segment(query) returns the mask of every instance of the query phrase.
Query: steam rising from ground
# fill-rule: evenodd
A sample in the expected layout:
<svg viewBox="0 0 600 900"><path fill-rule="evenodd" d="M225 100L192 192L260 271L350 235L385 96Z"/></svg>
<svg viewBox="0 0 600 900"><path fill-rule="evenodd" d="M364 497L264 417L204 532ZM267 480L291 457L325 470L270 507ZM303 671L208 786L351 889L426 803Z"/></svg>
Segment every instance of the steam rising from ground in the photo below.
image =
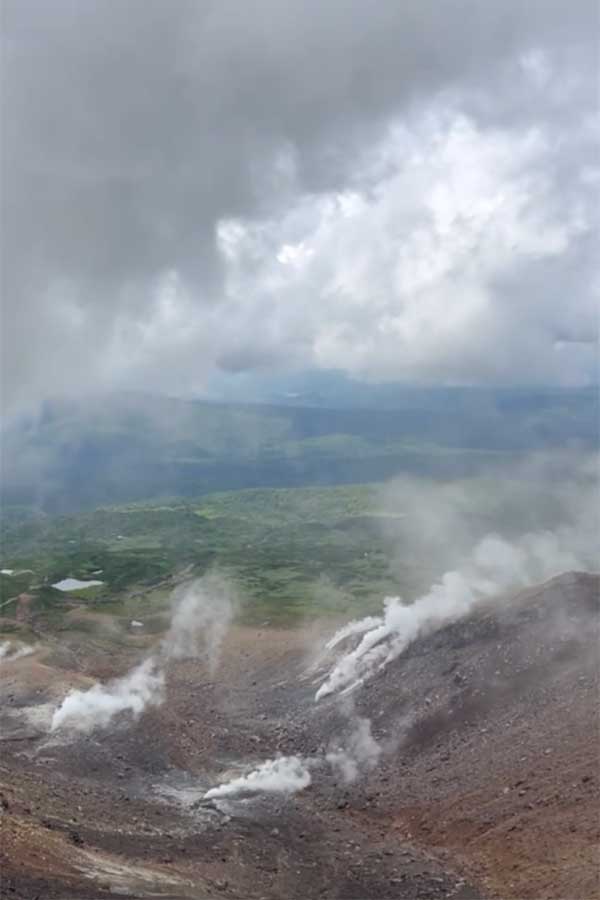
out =
<svg viewBox="0 0 600 900"><path fill-rule="evenodd" d="M174 610L170 629L162 644L163 653L168 657L178 659L199 657L202 653L206 656L210 672L213 674L218 664L222 644L237 608L237 600L230 585L214 572L209 574L175 590L173 597Z"/></svg>
<svg viewBox="0 0 600 900"><path fill-rule="evenodd" d="M89 732L98 727L106 727L118 713L129 712L136 718L149 706L158 706L164 701L165 671L168 660L196 657L204 653L211 673L217 665L222 642L235 612L236 604L232 591L220 576L211 573L177 589L173 595L174 610L169 631L156 653L134 668L122 678L111 681L105 685L97 684L86 691L72 691L54 713L51 725L52 732L66 725L80 731Z"/></svg>
<svg viewBox="0 0 600 900"><path fill-rule="evenodd" d="M163 700L165 679L164 672L155 658L149 658L121 678L104 685L98 684L86 691L77 690L70 693L53 715L51 726L52 732L66 723L80 731L88 732L97 727L105 727L117 713L128 711L135 718L139 717L147 706L160 704Z"/></svg>
<svg viewBox="0 0 600 900"><path fill-rule="evenodd" d="M355 715L352 720L352 730L341 745L337 746L326 755L326 761L335 769L339 770L342 777L347 783L355 782L362 771L366 771L376 766L382 753L382 749L373 736L371 730L371 723L369 719Z"/></svg>
<svg viewBox="0 0 600 900"><path fill-rule="evenodd" d="M304 760L297 756L289 756L267 761L247 775L223 784L209 790L205 795L205 799L213 799L265 792L291 794L304 789L311 784L311 774L308 768L313 764L313 760Z"/></svg>
<svg viewBox="0 0 600 900"><path fill-rule="evenodd" d="M355 646L338 659L316 694L316 701L330 694L345 695L400 655L411 642L467 615L479 602L503 592L539 582L570 569L587 568L596 559L598 518L596 469L590 459L572 469L573 481L566 486L557 479L558 491L543 475L534 486L535 503L522 488L531 481L529 470L509 484L509 502L499 521L531 521L524 513L529 506L538 515L538 496L542 493L549 508L542 513L553 519L558 509L564 513L563 523L550 531L537 527L518 537L509 527L510 540L492 533L477 542L468 556L464 551L465 542L490 514L489 483L472 482L484 499L463 495L459 486L428 494L426 489L416 496L420 502L408 545L412 552L415 540L428 543L433 569L445 556L438 556L436 541L447 543L446 552L463 561L434 581L432 587L408 605L399 597L385 597L382 616L370 616L346 624L326 643L326 651L335 651L343 641L352 641ZM168 660L204 656L211 673L217 668L222 643L238 605L229 585L213 573L175 590L171 627L155 653L121 679L83 691L73 691L53 714L52 731L67 724L84 731L107 725L116 714L127 711L137 718L147 706L160 704L164 699L165 671ZM310 786L314 769L328 769L349 783L377 765L384 750L373 737L370 720L357 714L349 695L337 701L348 722L323 756L287 756L268 760L247 774L210 789L205 795L206 800L264 793L293 794ZM389 517L406 529L408 520ZM501 484L495 490L504 496ZM0 644L0 660L5 652Z"/></svg>
<svg viewBox="0 0 600 900"><path fill-rule="evenodd" d="M334 649L338 644L349 637L363 633L381 624L381 617L369 616L361 620L352 621L339 629L329 641L325 645L326 650Z"/></svg>
<svg viewBox="0 0 600 900"><path fill-rule="evenodd" d="M570 569L594 567L597 545L597 460L567 455L529 461L507 474L441 485L408 478L386 488L391 513L415 509L415 515L383 517L387 527L401 530L389 535L394 545L413 559L426 560L431 570L450 558L461 562L438 577L432 587L408 605L399 597L386 597L382 615L355 620L341 627L325 645L326 651L335 651L345 640L356 645L340 657L317 692L315 700L337 693L342 695L336 704L348 723L333 740L325 756L308 758L288 757L268 761L253 772L207 792L207 799L266 791L289 793L308 787L312 770L329 767L349 783L378 764L381 755L400 739L400 732L382 747L373 737L370 720L357 715L348 692L400 655L413 640L467 615L478 602L506 591L536 583ZM510 538L490 534L479 540L473 537L489 527L491 518L506 528ZM532 527L523 535L522 523Z"/></svg>
<svg viewBox="0 0 600 900"><path fill-rule="evenodd" d="M30 655L35 651L34 647L26 645L17 645L10 641L7 641L0 643L0 663L5 662L12 662L20 658Z"/></svg>
<svg viewBox="0 0 600 900"><path fill-rule="evenodd" d="M360 774L376 766L382 753L382 749L371 733L371 724L369 719L357 715L351 703L347 703L343 711L348 716L349 724L347 732L334 741L329 752L323 757L315 756L307 757L289 756L267 761L245 776L240 777L211 789L205 795L205 799L245 796L263 792L289 794L296 793L308 787L312 783L311 770L329 765L347 784L356 781Z"/></svg>
<svg viewBox="0 0 600 900"><path fill-rule="evenodd" d="M352 622L336 633L326 647L333 648L349 636L363 634L356 647L341 657L317 692L316 700L339 691L350 690L392 661L418 636L429 633L464 616L481 600L508 589L535 583L569 569L581 568L582 564L579 558L563 545L559 534L544 532L524 535L517 543L510 543L496 535L489 535L477 544L471 558L460 569L448 572L425 594L410 605L405 605L400 597L385 597L383 615Z"/></svg>
<svg viewBox="0 0 600 900"><path fill-rule="evenodd" d="M405 475L386 484L379 494L377 507L382 535L399 583L404 583L407 569L417 563L426 576L411 592L411 600L423 593L446 572L462 568L483 536L495 533L517 547L525 534L555 534L561 549L566 548L587 566L597 564L600 521L600 459L597 453L581 453L574 451L555 451L529 455L513 465L500 464L475 476L442 481Z"/></svg>

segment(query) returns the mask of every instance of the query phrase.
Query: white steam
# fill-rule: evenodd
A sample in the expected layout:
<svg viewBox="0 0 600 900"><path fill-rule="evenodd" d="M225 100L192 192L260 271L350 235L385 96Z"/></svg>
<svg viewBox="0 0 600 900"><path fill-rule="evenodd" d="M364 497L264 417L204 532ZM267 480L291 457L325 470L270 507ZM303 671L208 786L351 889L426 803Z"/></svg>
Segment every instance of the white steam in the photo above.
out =
<svg viewBox="0 0 600 900"><path fill-rule="evenodd" d="M216 574L211 573L175 590L173 595L174 611L170 629L162 644L163 653L168 657L179 659L205 656L212 675L217 667L222 644L237 608L237 602L229 584Z"/></svg>
<svg viewBox="0 0 600 900"><path fill-rule="evenodd" d="M353 730L346 739L343 745L334 747L326 756L326 760L333 768L338 770L344 780L348 783L356 781L362 771L368 771L376 766L382 753L382 749L373 736L371 730L371 722L367 718L355 716L353 720Z"/></svg>
<svg viewBox="0 0 600 900"><path fill-rule="evenodd" d="M68 695L54 713L51 725L52 732L65 726L88 733L97 727L105 727L118 713L128 712L136 719L147 707L160 705L164 699L165 671L168 660L205 656L211 672L216 667L222 642L235 611L235 604L232 592L221 578L212 573L177 589L173 594L174 610L169 631L155 654L142 662L124 676L105 685L97 684L87 691L75 690Z"/></svg>
<svg viewBox="0 0 600 900"><path fill-rule="evenodd" d="M352 621L339 629L325 645L326 650L330 650L349 637L361 634L371 629L380 625L383 621L381 617L369 616L361 620Z"/></svg>
<svg viewBox="0 0 600 900"><path fill-rule="evenodd" d="M495 535L489 535L477 544L470 560L459 570L447 572L429 591L410 605L404 605L400 597L385 597L383 618L371 617L351 623L332 637L328 646L333 647L349 635L364 634L357 646L340 658L316 694L316 700L339 691L350 690L393 660L418 636L431 632L464 616L482 599L512 588L532 584L567 570L582 567L579 559L563 545L558 535L549 532L526 534L516 543L512 544Z"/></svg>
<svg viewBox="0 0 600 900"><path fill-rule="evenodd" d="M289 756L267 761L245 776L240 777L211 789L205 795L205 799L215 799L241 795L267 792L274 793L292 794L301 791L311 784L311 774L309 770L312 761L303 759L297 756Z"/></svg>
<svg viewBox="0 0 600 900"><path fill-rule="evenodd" d="M28 656L35 652L35 647L27 645L17 645L10 641L7 641L0 643L0 663L5 662L12 662L20 658Z"/></svg>
<svg viewBox="0 0 600 900"><path fill-rule="evenodd" d="M350 718L350 729L343 739L337 739L327 754L323 757L313 756L309 757L289 756L266 761L247 775L237 778L211 789L204 795L206 799L246 796L261 793L277 793L289 795L303 790L312 783L311 769L321 768L328 764L347 784L356 781L360 773L375 768L383 751L371 733L371 724L369 719L357 716L352 707L348 705L347 712Z"/></svg>
<svg viewBox="0 0 600 900"><path fill-rule="evenodd" d="M149 658L121 678L104 685L97 684L86 691L77 690L70 693L54 713L51 724L52 732L66 724L80 731L87 732L91 731L96 727L106 726L120 712L129 712L137 719L148 705L158 705L163 701L165 680L164 672L155 658Z"/></svg>

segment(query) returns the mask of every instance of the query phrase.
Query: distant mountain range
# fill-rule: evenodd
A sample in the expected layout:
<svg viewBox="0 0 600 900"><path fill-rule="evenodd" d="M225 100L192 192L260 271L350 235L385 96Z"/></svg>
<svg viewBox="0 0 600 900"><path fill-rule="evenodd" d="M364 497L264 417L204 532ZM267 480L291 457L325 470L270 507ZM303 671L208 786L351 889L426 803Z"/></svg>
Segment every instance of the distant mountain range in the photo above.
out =
<svg viewBox="0 0 600 900"><path fill-rule="evenodd" d="M313 392L290 391L284 382L277 403L233 403L127 394L45 403L38 415L12 424L2 432L2 506L36 508L49 512L64 512L97 505L174 495L191 496L209 491L264 486L285 486L379 481L404 471L436 476L466 475L530 451L564 447L587 449L598 447L597 391L592 389L403 388L397 385L367 385L333 377L315 381Z"/></svg>
<svg viewBox="0 0 600 900"><path fill-rule="evenodd" d="M409 407L429 409L445 408L449 402L455 407L472 410L478 408L501 405L522 404L531 407L557 402L561 396L573 397L587 395L589 400L597 405L598 385L587 388L560 388L548 386L477 387L471 386L455 387L409 385L399 382L371 382L352 378L340 370L310 370L275 375L246 372L216 375L208 384L204 398L216 402L322 407L337 409L372 409L395 410Z"/></svg>

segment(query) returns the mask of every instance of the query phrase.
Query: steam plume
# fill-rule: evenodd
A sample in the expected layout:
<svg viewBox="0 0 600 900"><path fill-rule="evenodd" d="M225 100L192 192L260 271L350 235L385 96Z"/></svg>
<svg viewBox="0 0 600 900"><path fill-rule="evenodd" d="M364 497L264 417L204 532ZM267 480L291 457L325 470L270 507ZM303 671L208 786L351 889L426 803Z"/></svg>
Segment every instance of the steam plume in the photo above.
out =
<svg viewBox="0 0 600 900"><path fill-rule="evenodd" d="M10 641L7 641L0 643L0 662L11 662L31 654L35 651L34 647L26 645L19 646Z"/></svg>
<svg viewBox="0 0 600 900"><path fill-rule="evenodd" d="M435 630L466 615L478 601L512 587L528 585L570 569L582 567L578 558L562 545L558 535L548 532L525 534L518 543L512 544L495 535L489 535L477 544L470 560L459 570L447 572L430 590L411 605L404 605L400 597L385 597L383 618L370 617L351 623L336 634L328 644L332 648L344 638L353 634L364 634L357 646L338 661L316 694L316 701L337 691L350 690L394 659L418 636Z"/></svg>
<svg viewBox="0 0 600 900"><path fill-rule="evenodd" d="M177 589L173 595L174 611L170 629L162 644L162 651L168 657L179 659L197 657L205 654L212 675L217 667L223 641L237 608L237 600L233 593L230 585L221 577L213 572Z"/></svg>
<svg viewBox="0 0 600 900"><path fill-rule="evenodd" d="M121 712L131 712L134 718L138 718L148 705L158 705L163 701L164 673L156 659L148 658L122 678L110 682L105 686L98 684L86 691L77 690L70 693L53 715L51 726L52 732L66 723L80 731L88 732L97 727L106 726L114 716Z"/></svg>
<svg viewBox="0 0 600 900"><path fill-rule="evenodd" d="M348 783L354 782L362 772L375 767L379 760L382 750L372 734L370 720L356 715L350 703L345 710L350 718L350 731L335 743L325 757L281 757L267 761L245 776L240 777L211 789L204 795L207 800L266 792L289 794L296 793L311 785L311 769L320 768L328 763Z"/></svg>
<svg viewBox="0 0 600 900"><path fill-rule="evenodd" d="M359 634L362 634L367 631L382 624L382 617L368 616L361 620L356 620L349 623L338 630L330 640L326 643L325 648L330 650L349 637Z"/></svg>
<svg viewBox="0 0 600 900"><path fill-rule="evenodd" d="M174 610L170 628L157 653L144 661L124 676L105 685L97 684L87 691L73 690L54 713L51 725L52 732L66 725L80 731L88 732L97 727L105 727L118 713L127 712L138 718L147 706L160 705L164 700L165 669L169 658L183 659L205 654L211 671L216 667L222 642L235 611L233 595L225 582L218 576L211 574L176 589L173 596Z"/></svg>
<svg viewBox="0 0 600 900"><path fill-rule="evenodd" d="M289 756L267 761L247 775L223 784L209 790L205 795L206 800L246 794L265 792L291 794L305 789L311 782L311 774L309 770L312 761L304 760L297 756Z"/></svg>
<svg viewBox="0 0 600 900"><path fill-rule="evenodd" d="M353 719L353 729L346 739L344 744L333 749L326 755L327 762L333 767L338 769L344 781L349 783L354 782L362 771L374 768L378 763L382 750L372 734L370 719L356 716Z"/></svg>

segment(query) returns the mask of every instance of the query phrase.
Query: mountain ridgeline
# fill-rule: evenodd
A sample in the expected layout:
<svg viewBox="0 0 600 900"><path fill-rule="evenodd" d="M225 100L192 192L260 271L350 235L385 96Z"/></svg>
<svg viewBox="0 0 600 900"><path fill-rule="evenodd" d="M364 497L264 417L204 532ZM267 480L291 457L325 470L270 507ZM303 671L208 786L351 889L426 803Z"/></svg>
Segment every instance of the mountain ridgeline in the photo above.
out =
<svg viewBox="0 0 600 900"><path fill-rule="evenodd" d="M3 428L3 505L61 513L106 504L165 496L197 496L210 491L260 487L349 484L385 479L404 472L437 478L460 477L511 461L528 452L566 447L587 450L598 447L596 392L592 389L409 389L396 391L388 400L388 407L328 408L321 405L216 403L127 394L84 401L47 402L38 415Z"/></svg>

